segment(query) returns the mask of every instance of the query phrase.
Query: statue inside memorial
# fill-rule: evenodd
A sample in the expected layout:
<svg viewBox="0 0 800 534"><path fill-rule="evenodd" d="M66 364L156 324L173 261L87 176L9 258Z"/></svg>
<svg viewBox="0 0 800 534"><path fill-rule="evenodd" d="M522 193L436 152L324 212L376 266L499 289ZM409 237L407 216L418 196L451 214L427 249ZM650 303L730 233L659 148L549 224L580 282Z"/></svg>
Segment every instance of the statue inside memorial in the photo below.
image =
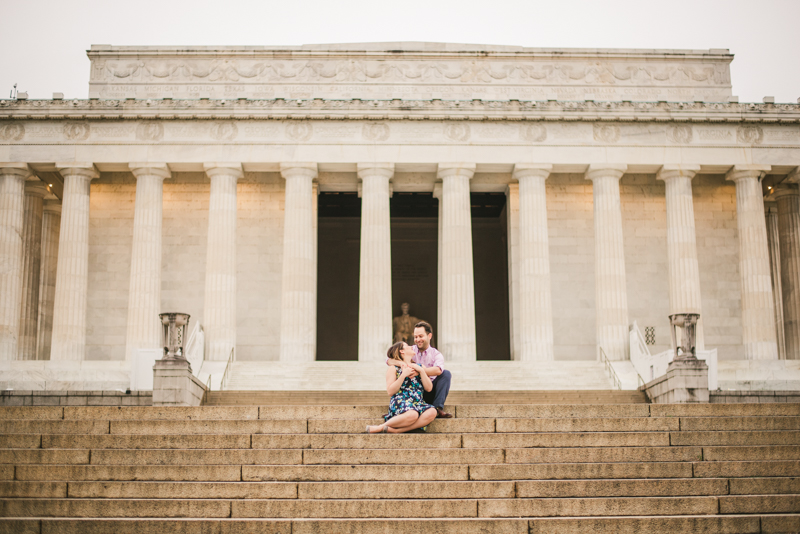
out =
<svg viewBox="0 0 800 534"><path fill-rule="evenodd" d="M409 315L409 309L410 307L408 303L401 303L401 309L402 315L397 317L393 318L393 330L394 334L393 343L404 342L410 345L414 345L414 328L416 324L423 320Z"/></svg>

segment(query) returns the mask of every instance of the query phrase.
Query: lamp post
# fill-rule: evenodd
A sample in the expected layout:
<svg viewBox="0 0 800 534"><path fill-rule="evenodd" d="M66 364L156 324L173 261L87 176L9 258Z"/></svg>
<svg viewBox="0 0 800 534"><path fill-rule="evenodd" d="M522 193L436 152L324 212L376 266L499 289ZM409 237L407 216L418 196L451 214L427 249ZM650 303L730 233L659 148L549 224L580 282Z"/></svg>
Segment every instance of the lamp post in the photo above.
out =
<svg viewBox="0 0 800 534"><path fill-rule="evenodd" d="M696 326L699 319L700 315L695 313L682 313L670 315L672 345L674 352L673 361L681 361L696 360L696 348L695 344L696 332ZM682 328L681 344L678 346L677 337L677 328Z"/></svg>

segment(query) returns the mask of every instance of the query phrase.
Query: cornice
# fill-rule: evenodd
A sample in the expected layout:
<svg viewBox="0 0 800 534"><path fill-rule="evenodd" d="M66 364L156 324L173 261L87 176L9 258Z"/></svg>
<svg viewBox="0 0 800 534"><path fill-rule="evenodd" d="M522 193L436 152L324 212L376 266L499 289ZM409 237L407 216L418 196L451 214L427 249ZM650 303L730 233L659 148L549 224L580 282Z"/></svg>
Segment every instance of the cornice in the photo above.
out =
<svg viewBox="0 0 800 534"><path fill-rule="evenodd" d="M230 120L268 119L325 120L435 120L505 121L524 120L532 121L631 122L682 122L795 124L800 122L800 104L685 102L528 101L516 100L493 101L481 100L395 100L270 99L166 99L139 99L38 100L0 100L0 120L62 120L66 119L123 120L225 119Z"/></svg>

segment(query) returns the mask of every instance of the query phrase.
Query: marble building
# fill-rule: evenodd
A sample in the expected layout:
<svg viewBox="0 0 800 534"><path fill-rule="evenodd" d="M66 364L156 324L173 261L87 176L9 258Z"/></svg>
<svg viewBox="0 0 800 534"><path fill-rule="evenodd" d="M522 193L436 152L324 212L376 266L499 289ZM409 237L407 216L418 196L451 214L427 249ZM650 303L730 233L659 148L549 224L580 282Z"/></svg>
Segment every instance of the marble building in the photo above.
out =
<svg viewBox="0 0 800 534"><path fill-rule="evenodd" d="M457 366L508 360L531 372L630 360L631 325L637 323L653 353L670 349L668 314L701 313L700 348L717 350L720 371L793 375L800 390L800 327L800 103L740 103L731 88L729 50L564 50L430 43L370 43L286 47L145 47L91 46L89 99L0 100L0 386L34 389L68 374L71 387L107 382L122 383L133 359L160 346L158 312L181 311L202 328L205 373L216 374L233 358L241 375L271 365L324 367L323 361L381 362L402 302L411 302L412 314L434 324L436 346ZM113 371L114 380L92 378ZM570 390L569 372L559 386Z"/></svg>

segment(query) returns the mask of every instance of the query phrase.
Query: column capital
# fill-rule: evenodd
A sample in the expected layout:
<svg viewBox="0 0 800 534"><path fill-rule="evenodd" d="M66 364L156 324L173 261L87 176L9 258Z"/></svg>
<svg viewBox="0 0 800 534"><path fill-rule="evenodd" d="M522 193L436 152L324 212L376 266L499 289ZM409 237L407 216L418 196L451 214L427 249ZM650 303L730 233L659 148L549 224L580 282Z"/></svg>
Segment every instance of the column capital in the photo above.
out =
<svg viewBox="0 0 800 534"><path fill-rule="evenodd" d="M585 178L592 181L597 178L613 176L618 180L622 177L627 170L627 164L603 163L601 164L590 164L585 174Z"/></svg>
<svg viewBox="0 0 800 534"><path fill-rule="evenodd" d="M281 163L280 168L281 175L286 179L291 177L302 176L308 177L312 179L316 178L318 174L318 167L317 163L305 162L307 163Z"/></svg>
<svg viewBox="0 0 800 534"><path fill-rule="evenodd" d="M363 180L365 176L379 175L391 179L394 174L394 163L357 163L357 172L358 178Z"/></svg>
<svg viewBox="0 0 800 534"><path fill-rule="evenodd" d="M800 190L797 185L793 184L788 184L784 185L780 185L775 188L774 193L769 196L770 200L778 201L783 198L800 196Z"/></svg>
<svg viewBox="0 0 800 534"><path fill-rule="evenodd" d="M34 174L27 163L13 162L0 162L0 175L7 175L9 174L22 176L22 177L26 178Z"/></svg>
<svg viewBox="0 0 800 534"><path fill-rule="evenodd" d="M44 183L37 179L36 181L26 181L25 186L25 195L30 196L35 196L43 198L47 195L49 191Z"/></svg>
<svg viewBox="0 0 800 534"><path fill-rule="evenodd" d="M142 176L155 176L166 179L171 177L171 173L166 163L129 163L128 165L132 174L138 179Z"/></svg>
<svg viewBox="0 0 800 534"><path fill-rule="evenodd" d="M61 214L62 210L62 204L61 200L56 200L58 199L52 200L47 199L44 201L43 208L44 212L54 213Z"/></svg>
<svg viewBox="0 0 800 534"><path fill-rule="evenodd" d="M241 163L221 162L212 162L210 163L204 163L204 170L209 177L212 178L218 176L232 176L236 177L237 181L243 178L243 172Z"/></svg>
<svg viewBox="0 0 800 534"><path fill-rule="evenodd" d="M788 174L783 183L800 183L800 166L796 167Z"/></svg>
<svg viewBox="0 0 800 534"><path fill-rule="evenodd" d="M657 173L656 178L659 180L666 181L673 178L684 177L691 179L693 179L696 174L700 169L700 165L665 164Z"/></svg>
<svg viewBox="0 0 800 534"><path fill-rule="evenodd" d="M99 178L99 172L96 168L93 163L77 162L71 162L69 163L56 163L56 167L62 176L81 176L88 177L90 180L93 179Z"/></svg>
<svg viewBox="0 0 800 534"><path fill-rule="evenodd" d="M552 165L548 164L515 164L514 169L512 174L512 178L518 181L522 178L529 177L537 177L547 179L552 171Z"/></svg>
<svg viewBox="0 0 800 534"><path fill-rule="evenodd" d="M726 173L726 180L736 182L739 180L751 178L758 179L762 178L765 174L771 170L771 165L761 165L747 164L745 165L735 165Z"/></svg>
<svg viewBox="0 0 800 534"><path fill-rule="evenodd" d="M438 166L437 177L441 179L453 176L462 176L471 179L475 173L476 167L476 163L440 163Z"/></svg>

